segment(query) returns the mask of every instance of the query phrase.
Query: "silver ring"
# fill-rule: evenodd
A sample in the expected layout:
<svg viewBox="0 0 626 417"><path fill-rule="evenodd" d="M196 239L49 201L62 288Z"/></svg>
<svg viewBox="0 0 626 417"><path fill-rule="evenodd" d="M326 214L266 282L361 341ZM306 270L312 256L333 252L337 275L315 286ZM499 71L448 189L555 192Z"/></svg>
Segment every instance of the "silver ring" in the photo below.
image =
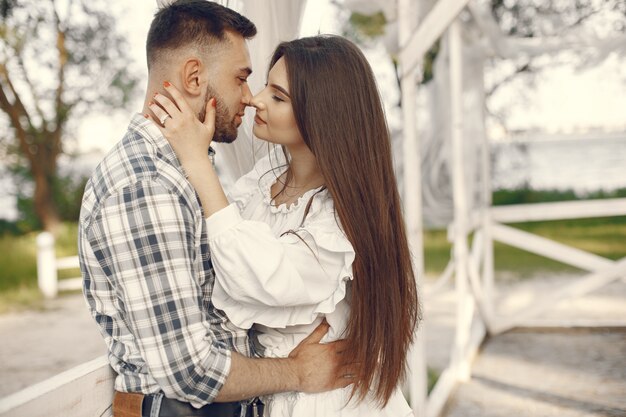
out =
<svg viewBox="0 0 626 417"><path fill-rule="evenodd" d="M160 124L164 126L164 124L168 118L170 118L172 117L168 114L164 115L160 120Z"/></svg>

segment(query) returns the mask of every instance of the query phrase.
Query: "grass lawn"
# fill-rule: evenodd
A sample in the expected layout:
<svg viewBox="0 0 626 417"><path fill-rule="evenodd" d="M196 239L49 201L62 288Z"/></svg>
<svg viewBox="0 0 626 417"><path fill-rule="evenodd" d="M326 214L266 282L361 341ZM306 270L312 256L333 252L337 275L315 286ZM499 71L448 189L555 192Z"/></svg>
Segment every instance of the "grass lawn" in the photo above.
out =
<svg viewBox="0 0 626 417"><path fill-rule="evenodd" d="M551 221L513 224L514 227L611 259L616 260L626 256L626 217ZM494 246L495 254L495 267L498 272L513 272L520 277L530 276L540 271L549 272L564 272L577 271L576 268L496 242ZM425 252L425 268L427 276L437 276L442 272L450 258L451 245L447 240L445 230L430 230L425 232L424 240Z"/></svg>
<svg viewBox="0 0 626 417"><path fill-rule="evenodd" d="M35 232L20 236L6 235L0 237L0 313L25 308L40 308L43 300L37 286L36 249L36 238L39 233ZM56 253L58 257L72 256L77 254L76 238L77 234L77 223L64 223L61 228L56 241ZM60 270L58 275L60 279L80 276L80 269Z"/></svg>
<svg viewBox="0 0 626 417"><path fill-rule="evenodd" d="M42 298L37 288L36 267L36 233L20 236L5 235L0 237L0 313L21 308L36 308L41 306ZM626 256L626 217L525 223L513 225L522 229L614 260ZM539 272L563 272L576 271L575 268L501 244L495 243L495 265L498 272L512 272L518 277L530 276ZM424 240L425 250L425 268L428 276L436 276L442 272L450 258L451 244L447 241L445 230L430 230L425 232ZM62 227L56 242L57 257L77 255L76 239L77 229L76 223L66 223ZM59 271L59 279L80 276L80 270L71 270Z"/></svg>

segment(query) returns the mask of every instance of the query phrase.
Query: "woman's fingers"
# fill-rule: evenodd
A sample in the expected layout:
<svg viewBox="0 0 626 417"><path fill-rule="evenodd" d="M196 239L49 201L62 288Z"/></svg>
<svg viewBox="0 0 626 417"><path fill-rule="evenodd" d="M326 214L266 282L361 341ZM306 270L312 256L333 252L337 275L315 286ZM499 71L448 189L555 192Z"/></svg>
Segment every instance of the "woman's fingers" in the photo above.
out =
<svg viewBox="0 0 626 417"><path fill-rule="evenodd" d="M171 117L171 115L165 110L153 101L151 102L150 102L148 106L154 115L153 121L160 127L165 125L161 121L165 122L167 118Z"/></svg>
<svg viewBox="0 0 626 417"><path fill-rule="evenodd" d="M193 113L188 104L183 96L175 86L166 80L163 84L165 89L171 96L173 100L173 104L177 105L177 110L185 114Z"/></svg>
<svg viewBox="0 0 626 417"><path fill-rule="evenodd" d="M153 98L153 104L159 107L159 106L168 114L173 118L178 118L181 112L174 102L164 95L162 94L156 93ZM162 120L164 119L160 116L156 115ZM152 104L150 108L154 111Z"/></svg>
<svg viewBox="0 0 626 417"><path fill-rule="evenodd" d="M207 104L206 109L204 124L210 132L214 132L215 128L216 108L216 98L211 98Z"/></svg>
<svg viewBox="0 0 626 417"><path fill-rule="evenodd" d="M144 116L147 119L152 121L165 137L165 129L161 126L159 121L157 120L155 120L155 118L149 114L145 113Z"/></svg>

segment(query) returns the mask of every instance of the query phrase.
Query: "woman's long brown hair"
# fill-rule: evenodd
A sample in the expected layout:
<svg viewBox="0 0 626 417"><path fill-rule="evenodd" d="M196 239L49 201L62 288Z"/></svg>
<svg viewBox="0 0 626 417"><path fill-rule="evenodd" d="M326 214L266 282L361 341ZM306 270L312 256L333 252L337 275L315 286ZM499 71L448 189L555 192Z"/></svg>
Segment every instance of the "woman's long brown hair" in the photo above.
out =
<svg viewBox="0 0 626 417"><path fill-rule="evenodd" d="M348 40L335 36L318 36L280 43L271 60L270 69L281 57L285 58L293 111L302 137L315 156L333 200L338 219L355 252L350 302L351 310L346 337L348 345L347 353L360 367L352 394L361 400L371 390L381 406L385 405L406 372L406 358L420 315L416 284L401 209L401 205L392 164L390 137L381 101L372 71L361 51Z"/></svg>

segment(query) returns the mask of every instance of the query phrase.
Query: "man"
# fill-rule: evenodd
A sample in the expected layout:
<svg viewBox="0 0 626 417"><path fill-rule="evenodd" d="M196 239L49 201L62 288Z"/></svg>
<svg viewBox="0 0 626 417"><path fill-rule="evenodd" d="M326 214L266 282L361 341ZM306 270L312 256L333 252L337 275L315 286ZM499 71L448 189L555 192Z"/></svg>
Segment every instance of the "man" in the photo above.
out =
<svg viewBox="0 0 626 417"><path fill-rule="evenodd" d="M211 296L214 279L202 209L173 151L156 126L139 113L132 120L125 136L100 164L86 186L79 226L79 253L84 281L84 292L89 308L105 339L111 365L116 372L114 416L227 416L252 415L256 407L245 408L240 401L264 394L287 391L323 391L348 385L350 370L344 370L339 378L341 343L323 345L318 343L327 328L321 326L286 359L250 359L252 351L246 332L233 326L224 314L212 305ZM166 94L162 84L171 81L203 120L208 98L217 109L215 141L228 142L235 140L244 110L252 95L246 81L251 72L249 56L245 40L256 35L256 28L249 20L233 11L206 0L180 0L156 13L148 35L147 46L149 77L144 113L149 114L155 92Z"/></svg>

